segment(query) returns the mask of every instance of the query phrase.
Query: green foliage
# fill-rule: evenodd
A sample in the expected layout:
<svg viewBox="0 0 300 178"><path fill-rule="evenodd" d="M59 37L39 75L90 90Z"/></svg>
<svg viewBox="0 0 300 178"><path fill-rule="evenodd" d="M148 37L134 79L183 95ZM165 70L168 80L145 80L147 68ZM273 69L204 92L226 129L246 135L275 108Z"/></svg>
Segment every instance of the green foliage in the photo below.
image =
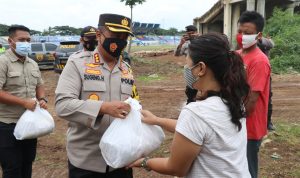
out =
<svg viewBox="0 0 300 178"><path fill-rule="evenodd" d="M132 7L131 8L136 5L139 4L141 4L147 0L121 0L121 2L125 2L125 5Z"/></svg>
<svg viewBox="0 0 300 178"><path fill-rule="evenodd" d="M8 36L8 30L9 26L4 24L0 24L0 36Z"/></svg>
<svg viewBox="0 0 300 178"><path fill-rule="evenodd" d="M43 31L42 35L60 35L64 36L69 35L80 35L80 33L82 29L83 28L76 28L68 26L57 26L53 27L50 27L46 30Z"/></svg>
<svg viewBox="0 0 300 178"><path fill-rule="evenodd" d="M159 28L153 31L155 32L152 32L156 35L168 35L170 36L182 34L182 32L179 32L178 29L171 27L173 28L165 29Z"/></svg>
<svg viewBox="0 0 300 178"><path fill-rule="evenodd" d="M285 142L289 144L294 145L299 144L300 142L299 137L300 139L300 126L299 124L283 123L277 123L276 126L276 135L272 135L271 139L273 139L278 142Z"/></svg>
<svg viewBox="0 0 300 178"><path fill-rule="evenodd" d="M272 71L275 73L283 73L291 71L295 71L300 72L300 14L296 14L292 15L288 12L283 11L279 9L274 9L273 15L267 22L265 33L271 36L275 43L275 47L271 52L271 59Z"/></svg>

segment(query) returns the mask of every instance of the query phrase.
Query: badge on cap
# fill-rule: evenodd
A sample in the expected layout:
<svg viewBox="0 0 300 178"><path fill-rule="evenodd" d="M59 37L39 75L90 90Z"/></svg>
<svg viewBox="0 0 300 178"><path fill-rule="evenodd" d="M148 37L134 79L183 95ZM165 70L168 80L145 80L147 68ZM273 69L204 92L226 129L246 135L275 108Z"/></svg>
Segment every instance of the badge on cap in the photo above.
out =
<svg viewBox="0 0 300 178"><path fill-rule="evenodd" d="M91 94L89 97L90 101L91 100L99 101L100 99L100 97L96 94Z"/></svg>
<svg viewBox="0 0 300 178"><path fill-rule="evenodd" d="M124 26L128 26L129 22L128 22L127 18L124 18L121 22L122 25Z"/></svg>
<svg viewBox="0 0 300 178"><path fill-rule="evenodd" d="M90 28L90 32L95 32L95 29L94 28Z"/></svg>
<svg viewBox="0 0 300 178"><path fill-rule="evenodd" d="M115 51L118 47L116 43L111 43L110 46L110 50L111 52L115 52Z"/></svg>

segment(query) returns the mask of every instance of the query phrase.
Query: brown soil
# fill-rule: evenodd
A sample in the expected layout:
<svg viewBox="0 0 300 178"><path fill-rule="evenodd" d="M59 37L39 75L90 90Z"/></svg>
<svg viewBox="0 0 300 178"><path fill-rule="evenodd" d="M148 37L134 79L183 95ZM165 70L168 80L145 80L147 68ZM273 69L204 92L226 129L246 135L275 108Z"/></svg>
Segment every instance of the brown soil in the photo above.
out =
<svg viewBox="0 0 300 178"><path fill-rule="evenodd" d="M186 100L184 92L185 86L182 75L181 70L185 62L185 58L176 58L170 55L154 57L144 59L142 62L134 60L133 65L133 69L136 76L148 75L156 73L165 77L163 80L147 82L145 81L137 81L137 85L141 99L142 104L144 109L148 109L159 116L172 118L176 119L179 115L180 111ZM54 93L59 76L52 71L48 70L42 72L49 100L49 111L54 117L56 125L54 133L39 139L37 158L33 167L33 178L66 178L68 174L67 169L67 160L65 148L66 139L65 134L67 130L67 122L57 117L54 111ZM274 107L273 118L273 123L292 123L299 124L300 120L297 113L300 109L300 74L294 74L292 75L273 75L273 103ZM285 143L276 142L272 141L261 148L260 165L260 177L295 177L288 173L295 169L299 169L300 155L299 144L292 147L286 148ZM151 172L147 172L141 169L134 169L134 177L139 178L153 177L154 178L170 178L175 176L166 176ZM158 156L167 156L169 152L169 148L172 138L172 134L167 133L166 140L160 150L154 154ZM283 158L276 160L272 159L270 156L275 150Z"/></svg>

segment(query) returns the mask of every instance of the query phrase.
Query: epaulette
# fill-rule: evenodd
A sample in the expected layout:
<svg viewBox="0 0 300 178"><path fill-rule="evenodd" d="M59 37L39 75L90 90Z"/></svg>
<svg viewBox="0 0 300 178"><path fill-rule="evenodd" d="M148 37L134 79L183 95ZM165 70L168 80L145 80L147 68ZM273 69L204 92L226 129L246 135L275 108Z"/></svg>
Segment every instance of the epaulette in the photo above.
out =
<svg viewBox="0 0 300 178"><path fill-rule="evenodd" d="M123 60L121 61L129 68L127 69L131 69L131 67L128 63Z"/></svg>
<svg viewBox="0 0 300 178"><path fill-rule="evenodd" d="M80 58L91 57L91 54L86 54L85 55L86 51L80 50L74 53L70 56L71 58L71 56L75 58ZM79 55L82 54L84 55Z"/></svg>

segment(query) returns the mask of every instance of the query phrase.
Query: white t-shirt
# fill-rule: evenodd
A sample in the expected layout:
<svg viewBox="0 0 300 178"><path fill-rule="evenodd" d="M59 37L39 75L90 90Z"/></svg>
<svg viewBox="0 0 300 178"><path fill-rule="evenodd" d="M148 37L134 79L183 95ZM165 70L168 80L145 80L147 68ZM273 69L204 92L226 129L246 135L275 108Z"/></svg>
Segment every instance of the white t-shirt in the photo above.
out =
<svg viewBox="0 0 300 178"><path fill-rule="evenodd" d="M251 178L248 168L246 153L247 143L247 139L246 122L245 118L241 119L242 129L238 132L238 127L231 122L231 115L229 110L220 97L213 96L208 98L205 100L191 103L183 108L178 120L176 128L176 132L181 134L196 144L201 145L202 149L196 159L195 159L189 172L186 178L205 178L209 177L214 178Z"/></svg>

